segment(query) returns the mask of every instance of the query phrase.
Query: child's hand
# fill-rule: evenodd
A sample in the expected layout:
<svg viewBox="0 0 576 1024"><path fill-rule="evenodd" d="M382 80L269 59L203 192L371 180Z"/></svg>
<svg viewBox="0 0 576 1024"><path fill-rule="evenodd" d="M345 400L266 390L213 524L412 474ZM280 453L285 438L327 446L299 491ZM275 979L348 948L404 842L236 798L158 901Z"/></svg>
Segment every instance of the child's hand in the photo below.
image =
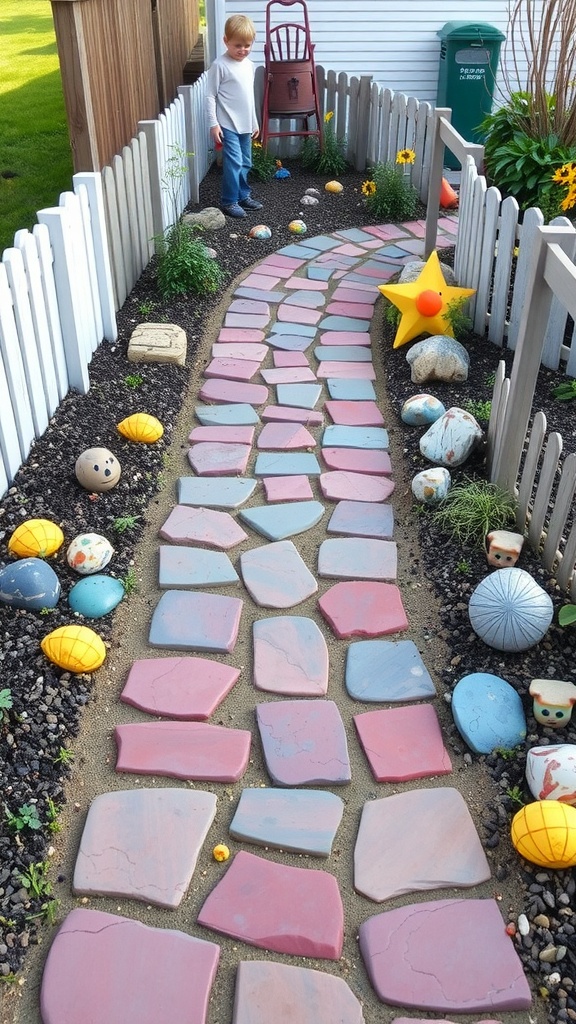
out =
<svg viewBox="0 0 576 1024"><path fill-rule="evenodd" d="M221 147L223 140L222 130L220 125L215 125L210 128L210 133L212 140L216 147Z"/></svg>
<svg viewBox="0 0 576 1024"><path fill-rule="evenodd" d="M260 133L260 131L257 127L252 133L251 137L254 141L255 140L259 137Z"/></svg>

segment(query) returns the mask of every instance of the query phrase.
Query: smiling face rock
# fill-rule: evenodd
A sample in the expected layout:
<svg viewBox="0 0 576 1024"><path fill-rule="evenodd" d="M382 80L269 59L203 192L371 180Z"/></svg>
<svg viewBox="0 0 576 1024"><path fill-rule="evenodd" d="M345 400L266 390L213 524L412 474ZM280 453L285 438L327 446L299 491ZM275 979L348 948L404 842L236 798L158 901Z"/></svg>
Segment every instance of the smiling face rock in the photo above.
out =
<svg viewBox="0 0 576 1024"><path fill-rule="evenodd" d="M85 450L78 458L75 465L76 477L81 486L92 492L104 492L110 490L118 483L121 473L121 467L117 458L107 448L95 447Z"/></svg>

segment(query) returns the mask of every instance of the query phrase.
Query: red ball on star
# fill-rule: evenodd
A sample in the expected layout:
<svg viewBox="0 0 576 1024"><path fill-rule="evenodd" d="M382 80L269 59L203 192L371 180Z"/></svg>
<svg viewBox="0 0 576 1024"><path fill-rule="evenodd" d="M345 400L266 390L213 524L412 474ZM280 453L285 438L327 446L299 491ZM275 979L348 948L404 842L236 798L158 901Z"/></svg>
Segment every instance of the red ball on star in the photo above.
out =
<svg viewBox="0 0 576 1024"><path fill-rule="evenodd" d="M443 304L441 295L433 290L430 289L420 292L415 301L416 309L421 316L431 317L437 315L441 309Z"/></svg>

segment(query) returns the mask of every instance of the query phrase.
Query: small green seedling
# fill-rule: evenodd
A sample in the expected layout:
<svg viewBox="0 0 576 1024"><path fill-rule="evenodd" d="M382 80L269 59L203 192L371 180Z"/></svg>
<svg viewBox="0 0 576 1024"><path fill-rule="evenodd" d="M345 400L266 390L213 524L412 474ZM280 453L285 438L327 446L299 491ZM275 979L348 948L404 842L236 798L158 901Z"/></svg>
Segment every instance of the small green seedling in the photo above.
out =
<svg viewBox="0 0 576 1024"><path fill-rule="evenodd" d="M19 879L23 887L32 895L38 898L51 894L52 890L52 885L46 876L49 866L48 861L44 861L30 864L27 870L19 874Z"/></svg>
<svg viewBox="0 0 576 1024"><path fill-rule="evenodd" d="M8 719L8 711L13 707L13 701L11 691L9 688L0 689L0 722L6 722Z"/></svg>
<svg viewBox="0 0 576 1024"><path fill-rule="evenodd" d="M61 900L54 898L47 901L41 905L40 912L34 914L26 915L26 920L29 921L40 919L49 925L52 926L56 924L59 910L61 906Z"/></svg>
<svg viewBox="0 0 576 1024"><path fill-rule="evenodd" d="M576 379L572 379L572 380L564 382L553 388L552 393L554 397L559 401L568 401L576 398Z"/></svg>
<svg viewBox="0 0 576 1024"><path fill-rule="evenodd" d="M7 985L15 984L17 980L17 975L14 973L10 973L6 975L0 975L0 983Z"/></svg>
<svg viewBox="0 0 576 1024"><path fill-rule="evenodd" d="M60 747L59 751L57 755L54 759L54 764L59 764L66 765L71 763L74 759L74 752L64 747Z"/></svg>
<svg viewBox="0 0 576 1024"><path fill-rule="evenodd" d="M143 301L139 304L138 309L140 315L144 317L148 317L157 307L158 303L152 300L146 300L148 301Z"/></svg>
<svg viewBox="0 0 576 1024"><path fill-rule="evenodd" d="M469 300L466 298L457 298L448 303L445 311L442 315L446 323L450 325L454 337L457 338L467 333L471 330L473 322L469 315L464 312L464 307Z"/></svg>
<svg viewBox="0 0 576 1024"><path fill-rule="evenodd" d="M44 616L48 616L54 613L57 610L54 608L48 607L44 607L40 609L40 615Z"/></svg>
<svg viewBox="0 0 576 1024"><path fill-rule="evenodd" d="M559 610L558 617L558 622L561 627L566 627L576 623L576 605L572 604L566 604Z"/></svg>
<svg viewBox="0 0 576 1024"><path fill-rule="evenodd" d="M60 810L55 804L53 800L49 797L47 799L47 826L50 832L56 833L61 831L61 826L58 820L58 817Z"/></svg>
<svg viewBox="0 0 576 1024"><path fill-rule="evenodd" d="M130 568L121 582L127 596L133 593L137 588L138 583L136 573L134 568Z"/></svg>
<svg viewBox="0 0 576 1024"><path fill-rule="evenodd" d="M136 389L142 385L145 379L139 374L128 374L124 379L124 383L128 388Z"/></svg>
<svg viewBox="0 0 576 1024"><path fill-rule="evenodd" d="M134 528L137 522L142 517L138 515L127 515L115 518L112 525L114 530L118 533L123 533Z"/></svg>
<svg viewBox="0 0 576 1024"><path fill-rule="evenodd" d="M456 566L457 571L465 575L470 572L470 566L469 562L463 559L458 562Z"/></svg>
<svg viewBox="0 0 576 1024"><path fill-rule="evenodd" d="M521 788L517 785L514 785L506 790L507 796L515 803L519 804L520 806L524 806L525 802Z"/></svg>
<svg viewBox="0 0 576 1024"><path fill-rule="evenodd" d="M6 805L5 808L5 817L8 827L16 832L20 832L27 828L35 831L41 828L41 822L35 805L25 803L19 807L16 814L12 813Z"/></svg>
<svg viewBox="0 0 576 1024"><path fill-rule="evenodd" d="M489 400L473 400L471 399L464 402L463 408L479 422L477 423L488 423L491 415L492 402Z"/></svg>

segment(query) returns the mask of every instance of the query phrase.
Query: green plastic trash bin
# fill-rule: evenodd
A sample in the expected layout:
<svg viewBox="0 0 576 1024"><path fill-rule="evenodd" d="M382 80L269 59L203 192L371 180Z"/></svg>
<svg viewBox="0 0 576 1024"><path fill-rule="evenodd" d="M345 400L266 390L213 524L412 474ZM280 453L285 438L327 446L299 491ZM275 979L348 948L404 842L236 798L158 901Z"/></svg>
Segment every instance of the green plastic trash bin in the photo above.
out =
<svg viewBox="0 0 576 1024"><path fill-rule="evenodd" d="M448 21L437 33L441 40L441 45L437 101L438 106L452 108L452 125L467 141L481 143L485 140L477 128L485 116L491 112L501 44L506 37L500 30L486 23L462 21ZM445 165L450 168L459 169L460 163L446 148L445 153Z"/></svg>

